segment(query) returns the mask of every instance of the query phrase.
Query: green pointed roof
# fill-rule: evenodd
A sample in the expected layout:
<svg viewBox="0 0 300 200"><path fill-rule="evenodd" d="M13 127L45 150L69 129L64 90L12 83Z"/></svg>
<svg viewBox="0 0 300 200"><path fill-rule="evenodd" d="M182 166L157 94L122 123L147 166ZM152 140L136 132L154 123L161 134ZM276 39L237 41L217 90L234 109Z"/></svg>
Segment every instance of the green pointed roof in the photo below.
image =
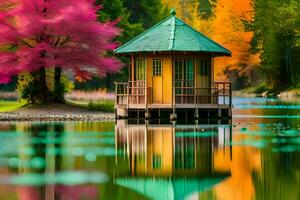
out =
<svg viewBox="0 0 300 200"><path fill-rule="evenodd" d="M175 16L176 13L173 9L170 16L130 41L113 51L117 54L126 54L142 52L203 52L214 53L218 55L231 56L231 52L222 46L207 37L194 29L181 20Z"/></svg>

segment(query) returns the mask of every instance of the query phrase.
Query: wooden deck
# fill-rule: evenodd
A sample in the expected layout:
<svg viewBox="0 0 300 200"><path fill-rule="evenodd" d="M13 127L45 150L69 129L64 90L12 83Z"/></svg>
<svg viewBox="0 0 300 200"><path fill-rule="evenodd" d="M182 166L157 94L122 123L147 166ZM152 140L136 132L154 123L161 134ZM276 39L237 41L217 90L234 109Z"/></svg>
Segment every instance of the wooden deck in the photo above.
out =
<svg viewBox="0 0 300 200"><path fill-rule="evenodd" d="M147 113L152 110L172 110L172 114L176 114L176 110L181 109L195 109L197 114L199 109L228 110L229 115L231 115L232 99L232 94L231 83L227 82L216 82L209 88L196 88L184 82L177 84L173 88L173 94L172 103L165 104L161 103L162 104L153 103L152 98L152 88L146 86L144 81L134 81L136 82L120 83L115 83L116 87L115 88L116 98L115 107L117 116L127 115L130 110L143 110ZM122 109L122 112L118 112Z"/></svg>

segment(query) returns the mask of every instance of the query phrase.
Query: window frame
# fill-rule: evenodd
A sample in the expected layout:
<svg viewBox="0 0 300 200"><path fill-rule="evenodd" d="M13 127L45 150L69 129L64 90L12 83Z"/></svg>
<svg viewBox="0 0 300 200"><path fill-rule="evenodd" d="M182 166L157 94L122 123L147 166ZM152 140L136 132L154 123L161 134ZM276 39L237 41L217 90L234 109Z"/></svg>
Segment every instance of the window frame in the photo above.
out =
<svg viewBox="0 0 300 200"><path fill-rule="evenodd" d="M175 88L176 86L175 93L176 94L191 94L193 91L192 87L196 86L195 85L195 60L193 59L175 59L174 62L174 78L173 76L174 84ZM180 87L190 87L187 89L188 88L183 89Z"/></svg>
<svg viewBox="0 0 300 200"><path fill-rule="evenodd" d="M162 76L162 74L163 60L161 59L153 59L152 62L152 76L154 77L158 77Z"/></svg>
<svg viewBox="0 0 300 200"><path fill-rule="evenodd" d="M135 60L135 80L137 81L144 80L145 82L146 78L146 59L142 58L139 58Z"/></svg>
<svg viewBox="0 0 300 200"><path fill-rule="evenodd" d="M179 81L184 80L191 81L195 80L195 64L193 59L176 59L174 62L174 68L175 75L174 73L174 78L175 82L177 80Z"/></svg>

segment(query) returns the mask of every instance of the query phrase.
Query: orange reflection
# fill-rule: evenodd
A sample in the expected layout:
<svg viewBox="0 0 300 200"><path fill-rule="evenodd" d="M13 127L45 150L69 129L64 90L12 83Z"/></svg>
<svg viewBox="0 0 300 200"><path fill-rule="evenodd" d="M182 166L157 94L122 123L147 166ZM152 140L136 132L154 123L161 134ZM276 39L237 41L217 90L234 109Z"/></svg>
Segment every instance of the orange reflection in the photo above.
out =
<svg viewBox="0 0 300 200"><path fill-rule="evenodd" d="M215 169L214 168L214 156L219 154L214 154L214 150L223 148L227 154L222 154L224 160L230 160L230 149L224 147L225 143L229 143L230 137L230 127L206 126L185 126L177 127L169 125L134 125L132 126L128 125L128 126L116 128L116 152L122 152L122 154L116 157L116 162L122 162L122 160L128 160L131 176L149 176L170 177L175 175L184 176L198 176L202 175L208 177L214 174Z"/></svg>
<svg viewBox="0 0 300 200"><path fill-rule="evenodd" d="M224 156L225 151L221 149L214 152L215 170L220 171L225 171L230 170L231 174L230 178L217 185L213 190L217 198L221 200L230 200L234 199L247 200L254 199L255 195L255 187L251 176L253 172L259 172L261 169L261 155L260 151L256 148L247 146L232 146L232 159L228 159L228 156ZM245 139L246 135L233 135L233 141L237 141ZM227 149L230 148L228 145Z"/></svg>

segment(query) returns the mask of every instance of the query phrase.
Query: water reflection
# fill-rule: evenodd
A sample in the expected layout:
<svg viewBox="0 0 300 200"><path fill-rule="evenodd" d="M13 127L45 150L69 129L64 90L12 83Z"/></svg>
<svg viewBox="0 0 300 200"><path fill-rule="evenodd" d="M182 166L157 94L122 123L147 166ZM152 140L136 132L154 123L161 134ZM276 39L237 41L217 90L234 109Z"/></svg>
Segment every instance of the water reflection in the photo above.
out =
<svg viewBox="0 0 300 200"><path fill-rule="evenodd" d="M84 124L82 129L82 124L78 123L72 125L60 123L55 124L39 123L20 123L18 124L1 124L0 139L2 143L0 147L0 199L5 196L5 199L20 199L24 200L47 199L98 199L99 195L99 191L97 184L107 182L109 178L107 174L90 165L91 159L97 152L98 144L93 142L98 138L100 142L104 132L103 125L95 124L91 127ZM95 127L101 133L93 132L89 132ZM75 134L81 130L88 135ZM113 136L113 131L109 134ZM110 148L114 151L113 147Z"/></svg>
<svg viewBox="0 0 300 200"><path fill-rule="evenodd" d="M232 123L218 120L210 121L211 125L204 125L204 121L193 122L189 125L169 124L169 120L164 120L153 121L146 124L142 121L128 122L124 121L117 124L113 122L77 122L55 123L31 123L27 122L11 123L0 123L0 199L117 199L141 200L146 199L208 199L225 200L240 199L244 200L257 199L287 199L296 200L300 199L300 122L299 117L288 117L300 115L299 102L286 104L276 100L256 99L241 99L239 104L235 104L234 114Z"/></svg>
<svg viewBox="0 0 300 200"><path fill-rule="evenodd" d="M230 168L225 169L220 167L220 159L224 162L231 162L232 158L232 150L230 146L225 144L231 144L231 126L203 125L131 125L126 123L119 123L116 127L116 150L119 154L116 157L116 164L123 162L127 162L129 167L128 171L118 173L115 182L116 184L139 193L151 199L183 199L195 194L209 189L228 178L230 173Z"/></svg>

